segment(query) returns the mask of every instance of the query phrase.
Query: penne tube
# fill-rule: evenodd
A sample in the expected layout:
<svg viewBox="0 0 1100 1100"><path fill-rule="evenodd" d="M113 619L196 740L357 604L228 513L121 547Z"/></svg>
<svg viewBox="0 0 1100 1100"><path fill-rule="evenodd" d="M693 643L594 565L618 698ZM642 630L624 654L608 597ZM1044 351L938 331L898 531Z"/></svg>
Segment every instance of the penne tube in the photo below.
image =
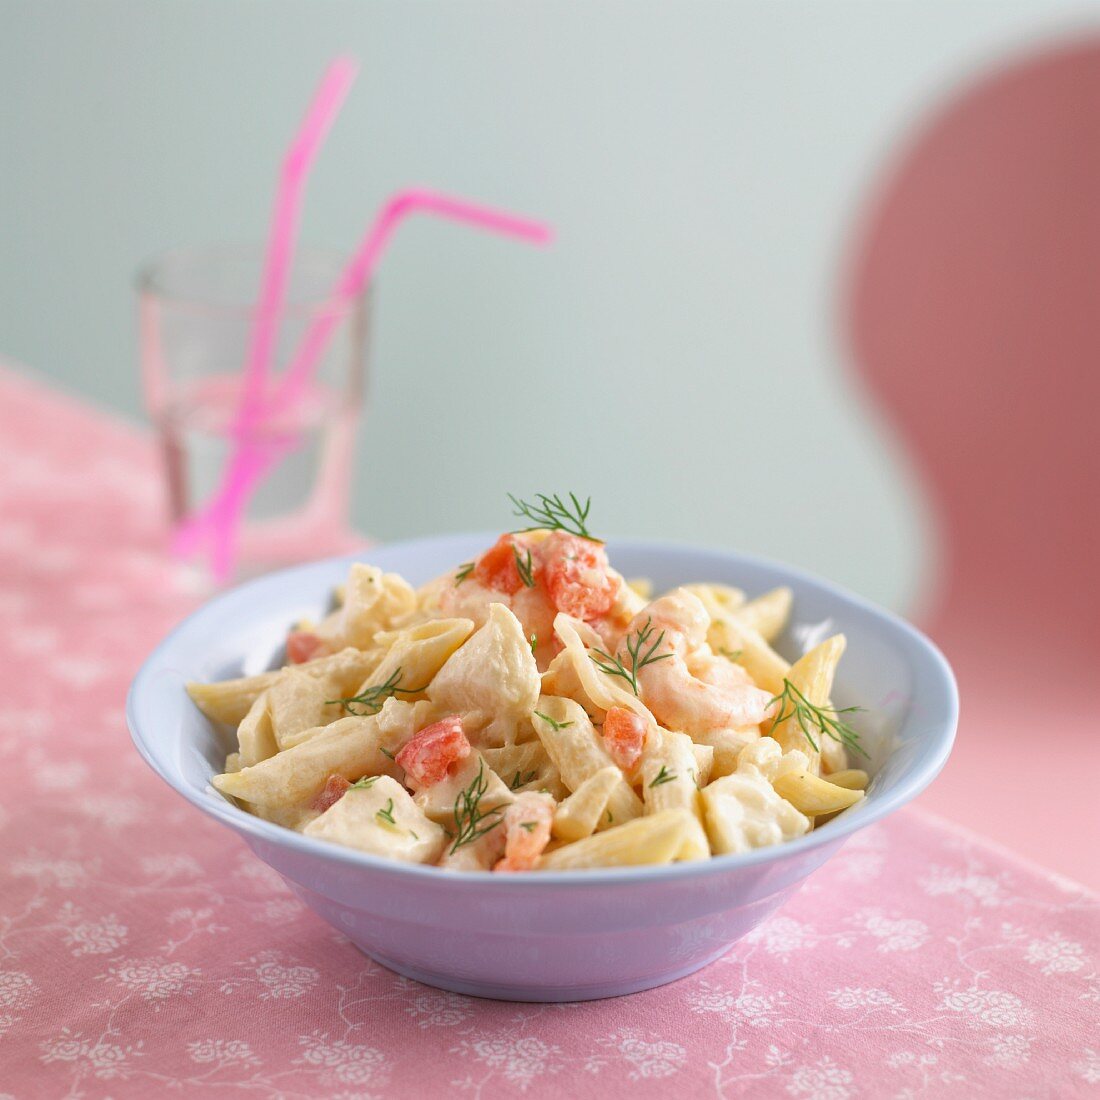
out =
<svg viewBox="0 0 1100 1100"><path fill-rule="evenodd" d="M791 667L787 679L791 685L810 705L828 708L835 672L846 643L844 635L834 635L808 652ZM789 704L784 712L786 718L777 724L773 722L765 732L778 741L784 751L799 750L807 755L810 774L819 775L821 770L821 741L827 736L819 730L810 731L819 748L815 750Z"/></svg>
<svg viewBox="0 0 1100 1100"><path fill-rule="evenodd" d="M258 696L271 687L282 674L282 668L259 675L214 683L187 683L188 694L203 713L213 721L237 726L246 715ZM364 652L349 648L334 654L303 663L295 668L312 676L331 678L341 694L350 693L377 664L380 658L377 652Z"/></svg>
<svg viewBox="0 0 1100 1100"><path fill-rule="evenodd" d="M680 808L638 818L561 847L542 856L537 870L572 870L601 867L667 864L679 859L695 819L688 811Z"/></svg>
<svg viewBox="0 0 1100 1100"><path fill-rule="evenodd" d="M808 772L789 772L778 776L773 782L773 787L777 793L802 813L808 816L817 816L834 813L848 808L865 798L862 790L845 788L832 783Z"/></svg>
<svg viewBox="0 0 1100 1100"><path fill-rule="evenodd" d="M617 767L611 766L595 772L578 787L576 791L557 806L552 827L552 836L567 841L576 841L591 835L600 827L609 827L614 824L614 813L608 807L609 799L622 780L622 775Z"/></svg>
<svg viewBox="0 0 1100 1100"><path fill-rule="evenodd" d="M214 776L211 782L220 792L254 805L273 808L289 807L307 802L321 790L329 776L335 774L354 782L363 776L396 772L396 765L380 750L389 748L376 716L362 718L345 718L325 727L321 734L240 771Z"/></svg>
<svg viewBox="0 0 1100 1100"><path fill-rule="evenodd" d="M787 587L779 587L743 604L734 611L732 616L739 625L756 631L765 642L771 643L776 639L786 626L789 619L793 603L793 591Z"/></svg>
<svg viewBox="0 0 1100 1100"><path fill-rule="evenodd" d="M851 790L865 790L869 784L869 777L867 772L859 769L845 769L827 775L828 783Z"/></svg>
<svg viewBox="0 0 1100 1100"><path fill-rule="evenodd" d="M251 766L275 755L279 750L271 724L267 701L267 693L263 692L254 702L238 726L237 735L239 751L239 767Z"/></svg>
<svg viewBox="0 0 1100 1100"><path fill-rule="evenodd" d="M557 768L566 787L575 792L589 777L606 768L615 766L587 714L579 704L569 699L541 696L532 718L535 730ZM640 815L644 810L641 802L620 772L620 782L608 799L608 808L617 822L625 822Z"/></svg>

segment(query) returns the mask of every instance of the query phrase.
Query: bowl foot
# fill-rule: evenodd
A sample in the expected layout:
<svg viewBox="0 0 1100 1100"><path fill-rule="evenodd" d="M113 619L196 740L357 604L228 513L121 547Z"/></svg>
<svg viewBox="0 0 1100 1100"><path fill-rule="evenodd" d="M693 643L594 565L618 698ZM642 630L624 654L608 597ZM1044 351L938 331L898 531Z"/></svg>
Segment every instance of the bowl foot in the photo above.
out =
<svg viewBox="0 0 1100 1100"><path fill-rule="evenodd" d="M397 974L429 986L473 997L507 1001L556 1003L600 999L621 996L661 986L691 975L726 954L734 944L728 944L717 951L678 969L663 971L643 978L626 981L555 987L536 987L521 985L512 985L464 979L454 975L424 970L395 961L357 944L361 951L374 961Z"/></svg>

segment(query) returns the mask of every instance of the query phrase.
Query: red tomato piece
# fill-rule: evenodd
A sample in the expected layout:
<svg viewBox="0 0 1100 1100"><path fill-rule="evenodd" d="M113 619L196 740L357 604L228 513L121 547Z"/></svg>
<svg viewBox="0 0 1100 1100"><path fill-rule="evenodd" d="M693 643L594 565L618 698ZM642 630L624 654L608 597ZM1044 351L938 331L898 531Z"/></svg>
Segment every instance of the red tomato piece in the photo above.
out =
<svg viewBox="0 0 1100 1100"><path fill-rule="evenodd" d="M288 633L286 644L287 659L292 663L299 664L325 654L327 647L323 639L311 632L305 631L293 630Z"/></svg>
<svg viewBox="0 0 1100 1100"><path fill-rule="evenodd" d="M430 786L445 778L453 766L470 755L471 747L464 733L460 716L450 716L425 728L412 737L396 755L395 760L406 772L406 777L412 779L420 786Z"/></svg>
<svg viewBox="0 0 1100 1100"><path fill-rule="evenodd" d="M526 561L526 549L520 546L514 536L506 534L501 536L495 545L480 556L475 565L474 578L485 587L511 594L517 593L524 584L517 567L516 553L523 555Z"/></svg>
<svg viewBox="0 0 1100 1100"><path fill-rule="evenodd" d="M628 773L635 767L644 747L646 732L646 724L643 719L628 709L619 707L611 707L606 713L602 733L605 745L615 764Z"/></svg>
<svg viewBox="0 0 1100 1100"><path fill-rule="evenodd" d="M312 807L323 812L327 810L343 797L346 792L352 785L346 778L337 774L332 774L328 778L324 787L313 800Z"/></svg>
<svg viewBox="0 0 1100 1100"><path fill-rule="evenodd" d="M607 613L612 606L620 584L619 578L610 574L607 554L601 544L556 530L539 548L547 590L557 610L578 619L589 621Z"/></svg>

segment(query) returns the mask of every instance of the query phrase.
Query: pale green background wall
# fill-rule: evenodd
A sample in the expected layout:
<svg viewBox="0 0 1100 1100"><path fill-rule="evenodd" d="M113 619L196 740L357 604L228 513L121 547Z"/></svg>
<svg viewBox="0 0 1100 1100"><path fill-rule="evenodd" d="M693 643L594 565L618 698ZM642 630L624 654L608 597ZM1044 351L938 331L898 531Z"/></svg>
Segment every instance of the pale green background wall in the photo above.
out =
<svg viewBox="0 0 1100 1100"><path fill-rule="evenodd" d="M553 252L542 253L426 222L409 226L390 255L376 297L372 409L362 443L355 518L380 537L505 524L504 491L569 488L594 494L600 530L727 544L799 562L895 606L911 601L929 560L929 526L911 479L854 390L834 323L846 236L879 168L921 112L953 86L1016 50L1084 24L1098 9L1056 3L617 3L329 2L92 2L8 0L0 9L0 351L99 401L137 415L130 277L140 259L168 245L256 237L264 231L277 156L327 58L341 50L361 58L363 72L313 179L304 238L346 247L389 188L418 181L549 218L560 234Z"/></svg>

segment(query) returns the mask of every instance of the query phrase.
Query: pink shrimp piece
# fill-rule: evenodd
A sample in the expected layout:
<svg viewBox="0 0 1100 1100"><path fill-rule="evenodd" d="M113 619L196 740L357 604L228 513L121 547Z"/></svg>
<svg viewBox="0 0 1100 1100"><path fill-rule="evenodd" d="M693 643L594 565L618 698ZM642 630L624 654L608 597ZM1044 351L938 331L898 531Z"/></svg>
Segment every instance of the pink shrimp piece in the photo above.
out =
<svg viewBox="0 0 1100 1100"><path fill-rule="evenodd" d="M327 655L330 651L326 642L316 634L308 631L293 630L288 633L286 644L286 652L288 660L292 663L299 664L321 656Z"/></svg>
<svg viewBox="0 0 1100 1100"><path fill-rule="evenodd" d="M723 728L739 728L760 723L768 714L771 697L732 667L728 671L714 666L707 666L704 677L694 674L689 662L690 655L704 643L709 617L699 598L685 589L677 589L650 604L634 618L628 635L648 631L651 643L659 642L654 659L638 670L637 675L642 700L661 724L667 728L693 735Z"/></svg>
<svg viewBox="0 0 1100 1100"><path fill-rule="evenodd" d="M549 596L558 611L586 621L608 614L622 580L610 570L606 551L601 544L560 531L554 531L539 547L538 551Z"/></svg>
<svg viewBox="0 0 1100 1100"><path fill-rule="evenodd" d="M625 772L631 773L643 751L647 730L645 721L628 709L620 707L611 707L606 713L602 733L605 746L614 763Z"/></svg>
<svg viewBox="0 0 1100 1100"><path fill-rule="evenodd" d="M312 808L322 811L326 811L342 798L352 785L345 777L337 774L332 774L328 778L324 787L313 800L311 804Z"/></svg>
<svg viewBox="0 0 1100 1100"><path fill-rule="evenodd" d="M396 755L395 762L405 770L407 778L413 780L419 787L430 786L443 780L455 765L470 755L471 747L463 729L461 718L457 716L449 716L423 729L413 736Z"/></svg>
<svg viewBox="0 0 1100 1100"><path fill-rule="evenodd" d="M494 866L494 871L524 871L533 869L550 839L554 808L554 801L550 795L536 792L522 792L505 811L503 825L506 839L504 857Z"/></svg>

